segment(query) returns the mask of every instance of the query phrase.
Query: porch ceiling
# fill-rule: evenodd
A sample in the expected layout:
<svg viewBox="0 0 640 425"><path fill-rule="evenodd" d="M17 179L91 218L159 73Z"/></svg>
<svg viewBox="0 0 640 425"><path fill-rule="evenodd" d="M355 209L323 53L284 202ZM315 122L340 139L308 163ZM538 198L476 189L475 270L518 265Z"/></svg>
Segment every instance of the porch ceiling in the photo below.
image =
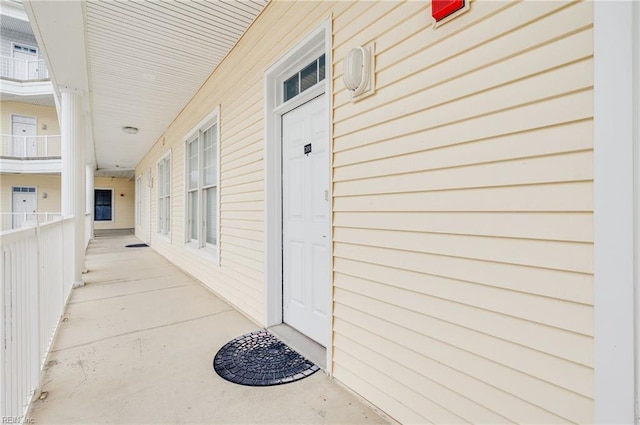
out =
<svg viewBox="0 0 640 425"><path fill-rule="evenodd" d="M98 169L132 169L137 164L239 39L266 4L267 0L218 1L155 1L149 2L127 1L52 2L32 0L25 4L36 36L46 56L52 78L57 88L67 87L88 93L88 110L94 142L95 161ZM125 125L139 128L138 134L125 134L122 129Z"/></svg>

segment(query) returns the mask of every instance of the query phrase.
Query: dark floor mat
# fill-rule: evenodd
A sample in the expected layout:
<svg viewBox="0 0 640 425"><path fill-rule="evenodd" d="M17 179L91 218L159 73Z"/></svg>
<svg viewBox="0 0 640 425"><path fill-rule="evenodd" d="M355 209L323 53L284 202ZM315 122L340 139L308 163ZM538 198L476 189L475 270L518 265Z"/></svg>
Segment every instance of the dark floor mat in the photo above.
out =
<svg viewBox="0 0 640 425"><path fill-rule="evenodd" d="M138 243L136 244L131 244L124 246L128 248L133 248L148 247L148 244L144 243Z"/></svg>
<svg viewBox="0 0 640 425"><path fill-rule="evenodd" d="M243 385L252 386L272 386L296 381L304 378L316 372L320 368L304 358L266 330L260 330L237 337L223 346L215 356L213 364L214 370L223 378L229 381Z"/></svg>

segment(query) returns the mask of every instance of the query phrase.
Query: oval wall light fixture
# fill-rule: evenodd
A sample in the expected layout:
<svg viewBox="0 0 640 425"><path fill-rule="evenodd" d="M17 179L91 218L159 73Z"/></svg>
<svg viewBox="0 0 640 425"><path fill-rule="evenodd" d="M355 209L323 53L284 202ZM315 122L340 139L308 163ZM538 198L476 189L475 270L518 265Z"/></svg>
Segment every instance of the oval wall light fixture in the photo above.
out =
<svg viewBox="0 0 640 425"><path fill-rule="evenodd" d="M345 86L351 93L353 99L363 94L373 90L374 70L373 43L350 50L346 55L344 59L344 63L343 78Z"/></svg>

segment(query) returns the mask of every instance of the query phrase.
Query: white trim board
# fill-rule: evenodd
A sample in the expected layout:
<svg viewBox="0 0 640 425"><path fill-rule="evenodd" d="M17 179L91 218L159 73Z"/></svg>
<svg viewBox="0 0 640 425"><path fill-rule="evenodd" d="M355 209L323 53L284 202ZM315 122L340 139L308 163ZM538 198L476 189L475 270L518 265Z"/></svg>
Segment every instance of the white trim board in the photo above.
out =
<svg viewBox="0 0 640 425"><path fill-rule="evenodd" d="M638 32L640 5L636 2L594 2L594 207L595 363L595 422L600 423L639 423L638 400L638 284L638 203L637 167L640 165L636 156L639 146L638 121L640 112L638 62L640 47Z"/></svg>

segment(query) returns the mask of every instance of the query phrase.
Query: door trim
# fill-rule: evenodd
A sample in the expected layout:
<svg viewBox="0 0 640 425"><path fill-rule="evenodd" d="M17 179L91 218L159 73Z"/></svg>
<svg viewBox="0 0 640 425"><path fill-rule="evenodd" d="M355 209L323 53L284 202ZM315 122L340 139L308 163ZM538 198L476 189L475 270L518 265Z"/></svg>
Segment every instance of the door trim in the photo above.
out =
<svg viewBox="0 0 640 425"><path fill-rule="evenodd" d="M331 117L332 103L331 86L332 78L331 17L327 17L319 26L285 54L264 73L265 118L264 148L265 154L265 237L264 262L265 266L264 281L265 304L264 309L264 325L268 327L283 323L282 313L283 298L282 291L282 199L281 116L303 103L310 100L324 92L325 107L327 111L327 124L330 150L332 149L332 134ZM325 53L325 81L317 85L321 87L309 89L287 103L282 102L281 83L296 66L308 59L313 60L312 55ZM328 166L330 170L330 189L333 177L330 151ZM331 332L333 317L332 308L329 313L331 324L327 332ZM331 342L327 347L327 360L331 358ZM330 261L330 268L334 267L331 248ZM330 197L330 211L333 211L331 195ZM328 368L331 369L331 362L327 361ZM331 215L330 220L331 229L333 225ZM332 236L328 245L332 246ZM331 375L331 370L326 371ZM327 338L330 342L333 338Z"/></svg>

